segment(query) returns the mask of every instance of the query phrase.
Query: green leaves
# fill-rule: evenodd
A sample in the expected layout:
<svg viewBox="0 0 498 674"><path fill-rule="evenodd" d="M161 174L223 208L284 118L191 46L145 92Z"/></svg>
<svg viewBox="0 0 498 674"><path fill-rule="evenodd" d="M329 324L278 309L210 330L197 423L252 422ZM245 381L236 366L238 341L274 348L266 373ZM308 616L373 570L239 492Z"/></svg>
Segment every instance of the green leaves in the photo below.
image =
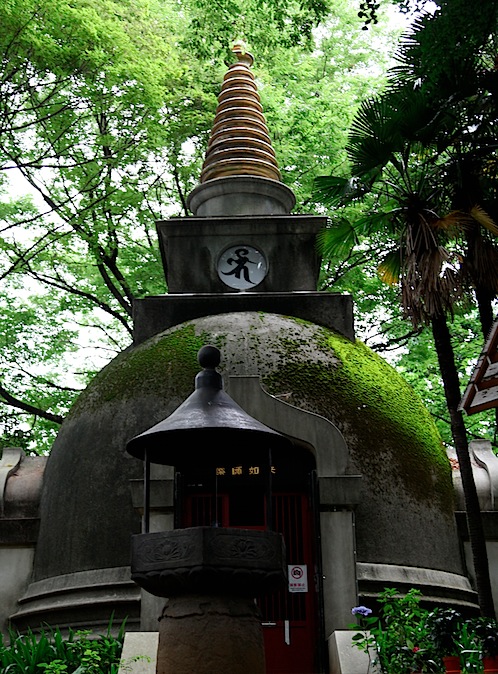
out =
<svg viewBox="0 0 498 674"><path fill-rule="evenodd" d="M312 30L324 20L330 10L329 3L323 0L286 1L280 0L255 0L251 2L240 0L224 0L215 4L201 0L189 0L182 3L190 18L188 29L188 39L191 51L203 59L222 56L227 62L230 57L229 49L234 41L243 40L250 42L251 48L257 48L258 58L270 57L272 51L283 45L287 48L297 47L310 48L313 42Z"/></svg>
<svg viewBox="0 0 498 674"><path fill-rule="evenodd" d="M10 630L8 643L0 634L0 659L1 671L6 674L10 672L17 674L117 674L124 636L124 622L115 638L110 635L111 620L108 633L97 638L90 638L90 632L69 630L68 636L64 638L58 628L46 627L36 634L29 630L24 636Z"/></svg>
<svg viewBox="0 0 498 674"><path fill-rule="evenodd" d="M346 204L362 197L369 189L356 178L349 178L337 176L316 176L314 183L314 193L315 197L325 204L332 207Z"/></svg>
<svg viewBox="0 0 498 674"><path fill-rule="evenodd" d="M360 107L351 126L346 146L351 172L315 180L315 197L334 209L331 226L320 239L330 278L340 279L340 285L327 287L350 291L366 308L363 291L357 287L367 279L371 289L374 266L393 293L398 289L404 315L412 321L412 330L399 324L399 313L382 303L382 326L373 317L370 323L360 315L357 325L366 326L367 339L376 340L379 350L390 344L412 348L412 355L400 351L394 360L421 394L435 416L446 443L453 444L436 359L422 328L436 317L447 315L452 324L459 373L463 387L482 346L483 338L474 306L478 304L483 334L488 331L497 307L498 282L496 138L489 130L496 127L496 90L494 72L496 53L494 42L498 12L496 2L484 2L481 14L474 22L467 2L442 2L436 12L422 16L401 42L398 58L400 65L390 71L387 88L379 95L367 98ZM492 419L482 417L481 424L474 418L466 422L470 432L492 439ZM463 323L469 323L472 336L461 339ZM363 278L357 267L366 264ZM383 297L378 288L372 295Z"/></svg>
<svg viewBox="0 0 498 674"><path fill-rule="evenodd" d="M354 636L353 640L361 650L366 650L380 671L387 674L405 674L416 671L433 672L440 672L440 654L433 648L427 623L428 611L420 606L421 592L413 588L403 596L394 588L387 588L378 596L379 612L362 620L359 627L369 631Z"/></svg>
<svg viewBox="0 0 498 674"><path fill-rule="evenodd" d="M382 77L371 68L388 57L361 29L362 23L348 1L223 0L216 4L201 0L7 0L0 8L0 171L17 176L34 199L10 200L8 194L0 194L0 367L0 429L4 444L20 444L32 451L48 451L57 424L91 374L130 343L133 298L166 292L154 221L186 213L185 198L196 185L226 66L232 41L245 36L256 58L254 71L284 181L296 191L300 210L317 210L311 191L314 177L331 163L344 173L346 131L361 97L373 91Z"/></svg>

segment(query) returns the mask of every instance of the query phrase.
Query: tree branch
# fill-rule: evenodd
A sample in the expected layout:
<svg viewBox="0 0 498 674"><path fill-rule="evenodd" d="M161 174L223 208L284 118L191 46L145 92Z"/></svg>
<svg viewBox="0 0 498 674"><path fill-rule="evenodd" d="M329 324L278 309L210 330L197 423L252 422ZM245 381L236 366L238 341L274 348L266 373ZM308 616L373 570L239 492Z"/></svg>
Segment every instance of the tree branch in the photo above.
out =
<svg viewBox="0 0 498 674"><path fill-rule="evenodd" d="M173 174L178 193L182 204L183 211L185 216L188 216L188 210L186 200L184 195L182 189L179 178L179 176L176 165L173 170Z"/></svg>
<svg viewBox="0 0 498 674"><path fill-rule="evenodd" d="M34 415L48 420L58 424L62 424L63 417L59 415L53 414L42 409L20 400L12 395L0 384L0 395L3 400L0 399L0 403L6 404Z"/></svg>

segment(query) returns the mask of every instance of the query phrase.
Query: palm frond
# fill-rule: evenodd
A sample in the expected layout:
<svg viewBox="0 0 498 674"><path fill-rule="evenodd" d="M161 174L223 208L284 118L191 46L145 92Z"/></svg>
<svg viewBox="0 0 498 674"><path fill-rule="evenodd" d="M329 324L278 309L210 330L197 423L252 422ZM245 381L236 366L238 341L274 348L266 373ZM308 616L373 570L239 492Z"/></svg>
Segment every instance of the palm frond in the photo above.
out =
<svg viewBox="0 0 498 674"><path fill-rule="evenodd" d="M390 232L391 226L391 221L399 209L395 209L388 211L384 211L370 212L357 218L354 223L354 228L358 237L366 236L367 237L383 229Z"/></svg>
<svg viewBox="0 0 498 674"><path fill-rule="evenodd" d="M433 227L440 230L448 232L455 230L461 229L465 230L473 227L477 224L483 227L494 236L498 236L498 226L490 215L479 205L475 205L469 211L453 210L446 215L438 219L433 222Z"/></svg>
<svg viewBox="0 0 498 674"><path fill-rule="evenodd" d="M342 218L320 232L317 237L317 247L325 258L346 258L357 243L358 239L353 225L346 218Z"/></svg>
<svg viewBox="0 0 498 674"><path fill-rule="evenodd" d="M457 230L468 226L472 219L467 212L459 210L454 210L442 217L434 220L433 225L434 228L446 232L450 232L453 230Z"/></svg>
<svg viewBox="0 0 498 674"><path fill-rule="evenodd" d="M357 179L353 178L347 178L336 176L317 176L314 181L313 192L313 197L325 205L332 206L339 206L360 198L370 189L363 183Z"/></svg>
<svg viewBox="0 0 498 674"><path fill-rule="evenodd" d="M434 317L446 314L452 314L454 304L462 295L462 278L458 266L458 258L443 246L435 246L423 253L413 253L407 256L403 264L401 281L402 297L402 303L405 316L410 319L414 326L428 324Z"/></svg>
<svg viewBox="0 0 498 674"><path fill-rule="evenodd" d="M462 271L470 280L473 285L480 286L486 290L486 292L495 297L498 295L498 247L489 238L481 236L476 238L471 252L468 250L462 264Z"/></svg>
<svg viewBox="0 0 498 674"><path fill-rule="evenodd" d="M388 253L378 267L377 270L379 277L383 283L394 287L399 281L401 273L401 265L402 255L400 251L396 250Z"/></svg>
<svg viewBox="0 0 498 674"><path fill-rule="evenodd" d="M346 148L354 174L367 181L376 180L383 168L392 163L400 175L405 175L407 160L415 155L419 157L418 163L422 164L429 155L429 148L442 147L438 154L446 149L447 144L438 142L440 138L446 138L450 121L444 105L436 109L423 92L409 85L386 91L382 96L365 101L360 107L352 123Z"/></svg>
<svg viewBox="0 0 498 674"><path fill-rule="evenodd" d="M493 219L483 208L478 205L476 205L471 208L470 213L471 217L476 221L482 226L494 235L498 237L498 227Z"/></svg>
<svg viewBox="0 0 498 674"><path fill-rule="evenodd" d="M351 161L354 174L371 181L390 160L394 152L400 150L402 146L402 140L399 134L399 128L389 101L386 97L369 99L362 104L352 123L346 150Z"/></svg>

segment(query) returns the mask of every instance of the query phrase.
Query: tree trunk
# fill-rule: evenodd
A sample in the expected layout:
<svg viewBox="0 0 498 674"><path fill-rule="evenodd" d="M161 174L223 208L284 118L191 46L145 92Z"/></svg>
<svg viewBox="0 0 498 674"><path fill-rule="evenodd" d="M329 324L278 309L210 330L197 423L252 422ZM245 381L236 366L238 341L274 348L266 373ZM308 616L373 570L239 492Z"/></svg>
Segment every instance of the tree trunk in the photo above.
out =
<svg viewBox="0 0 498 674"><path fill-rule="evenodd" d="M482 332L485 342L488 338L491 330L493 326L494 320L493 306L492 303L495 298L495 295L487 290L476 285L475 289L476 297L479 313Z"/></svg>
<svg viewBox="0 0 498 674"><path fill-rule="evenodd" d="M432 319L431 324L439 365L444 387L446 401L451 421L451 431L459 464L465 503L467 523L472 554L480 609L483 616L493 618L495 617L490 578L487 552L479 502L471 464L466 430L462 413L458 408L461 398L458 375L449 331L445 316L437 316Z"/></svg>

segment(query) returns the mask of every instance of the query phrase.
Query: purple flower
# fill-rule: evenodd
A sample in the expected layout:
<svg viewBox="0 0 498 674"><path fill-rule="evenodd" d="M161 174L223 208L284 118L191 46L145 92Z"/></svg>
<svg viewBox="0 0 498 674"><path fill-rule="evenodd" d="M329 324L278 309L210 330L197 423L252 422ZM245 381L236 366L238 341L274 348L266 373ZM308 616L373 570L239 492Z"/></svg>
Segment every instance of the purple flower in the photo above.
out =
<svg viewBox="0 0 498 674"><path fill-rule="evenodd" d="M353 615L359 615L365 617L366 617L372 613L372 610L364 606L356 606L358 607L353 607L351 611Z"/></svg>

